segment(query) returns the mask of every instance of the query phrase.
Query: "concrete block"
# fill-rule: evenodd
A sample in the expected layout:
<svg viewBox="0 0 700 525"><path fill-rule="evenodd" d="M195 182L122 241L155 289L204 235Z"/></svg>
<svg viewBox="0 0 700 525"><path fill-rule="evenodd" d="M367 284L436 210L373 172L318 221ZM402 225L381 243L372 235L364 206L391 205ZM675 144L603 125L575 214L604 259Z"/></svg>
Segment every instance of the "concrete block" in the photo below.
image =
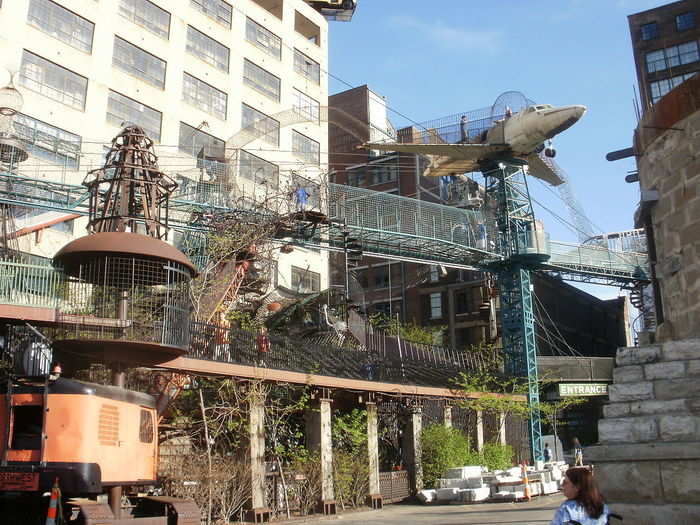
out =
<svg viewBox="0 0 700 525"><path fill-rule="evenodd" d="M619 349L616 356L616 362L618 366L634 365L638 365L656 362L660 360L661 354L661 346L655 345L642 347L628 347Z"/></svg>
<svg viewBox="0 0 700 525"><path fill-rule="evenodd" d="M475 466L466 466L448 469L445 475L445 478L463 479L467 479L473 477L480 477L482 472L482 467L477 465Z"/></svg>
<svg viewBox="0 0 700 525"><path fill-rule="evenodd" d="M599 438L602 443L615 442L623 442L630 443L647 442L657 439L658 434L656 421L654 417L644 416L639 417L608 419L599 420Z"/></svg>
<svg viewBox="0 0 700 525"><path fill-rule="evenodd" d="M604 417L609 418L623 417L630 414L630 403L611 403L603 407Z"/></svg>
<svg viewBox="0 0 700 525"><path fill-rule="evenodd" d="M700 426L700 417L687 415L665 415L660 418L659 423L659 436L662 441L687 441L696 437L696 427Z"/></svg>
<svg viewBox="0 0 700 525"><path fill-rule="evenodd" d="M634 402L630 403L630 415L646 415L665 414L677 412L685 412L687 409L685 400L681 399L675 400L659 401L653 400Z"/></svg>
<svg viewBox="0 0 700 525"><path fill-rule="evenodd" d="M625 383L619 384L614 384L609 387L609 398L611 402L617 402L634 401L652 399L654 395L654 384L650 381L646 381L644 382Z"/></svg>
<svg viewBox="0 0 700 525"><path fill-rule="evenodd" d="M654 382L654 397L658 400L663 400L689 398L700 396L700 381L692 378L686 378L684 379L676 379L658 380Z"/></svg>
<svg viewBox="0 0 700 525"><path fill-rule="evenodd" d="M697 359L700 355L700 339L686 339L684 340L670 341L663 343L663 351L661 356L664 361L686 360Z"/></svg>
<svg viewBox="0 0 700 525"><path fill-rule="evenodd" d="M464 486L465 484L464 488L469 489L474 489L481 488L483 485L482 478L480 477L473 477L475 478L470 478L466 480L463 480Z"/></svg>
<svg viewBox="0 0 700 525"><path fill-rule="evenodd" d="M698 472L700 472L700 460L694 461L667 461L660 464L665 501L675 503L696 503L700 502L700 485L698 482Z"/></svg>
<svg viewBox="0 0 700 525"><path fill-rule="evenodd" d="M550 482L546 482L542 483L542 486L543 494L547 495L557 493L559 490L558 482L557 481L554 481Z"/></svg>
<svg viewBox="0 0 700 525"><path fill-rule="evenodd" d="M601 489L607 500L614 507L614 502L653 503L662 501L662 489L660 481L659 462L653 461L638 462L600 463L595 466L596 477ZM627 522L627 515L624 520Z"/></svg>
<svg viewBox="0 0 700 525"><path fill-rule="evenodd" d="M460 489L454 488L441 488L436 491L437 500L441 502L448 502L458 500L459 496Z"/></svg>
<svg viewBox="0 0 700 525"><path fill-rule="evenodd" d="M497 492L492 495L492 499L497 501L508 502L515 502L518 498L516 493L508 492ZM524 497L524 493L519 493L522 494L521 498Z"/></svg>
<svg viewBox="0 0 700 525"><path fill-rule="evenodd" d="M644 371L642 365L630 365L628 366L618 366L613 369L613 377L615 383L636 382L644 380Z"/></svg>
<svg viewBox="0 0 700 525"><path fill-rule="evenodd" d="M418 492L417 496L418 500L424 503L429 503L433 502L437 500L437 491L433 489L428 489L426 490L422 490Z"/></svg>
<svg viewBox="0 0 700 525"><path fill-rule="evenodd" d="M669 362L653 363L644 365L644 375L647 380L662 379L669 379L683 377L686 375L686 366L684 361L671 361Z"/></svg>
<svg viewBox="0 0 700 525"><path fill-rule="evenodd" d="M484 501L490 498L491 494L490 487L482 487L480 488L467 489L460 492L460 501L467 503L472 503L477 502Z"/></svg>
<svg viewBox="0 0 700 525"><path fill-rule="evenodd" d="M467 488L466 484L466 480L461 479L449 478L442 478L437 480L436 484L437 488L453 488L462 489Z"/></svg>

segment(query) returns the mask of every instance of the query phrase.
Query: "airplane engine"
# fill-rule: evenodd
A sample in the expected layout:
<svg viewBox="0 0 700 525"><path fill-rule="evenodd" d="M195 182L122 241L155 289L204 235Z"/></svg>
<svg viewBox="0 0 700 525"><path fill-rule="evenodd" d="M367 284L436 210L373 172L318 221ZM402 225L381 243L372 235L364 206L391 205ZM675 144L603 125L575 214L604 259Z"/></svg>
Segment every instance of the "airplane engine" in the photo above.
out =
<svg viewBox="0 0 700 525"><path fill-rule="evenodd" d="M545 155L549 158L554 158L556 155L556 151L554 148L548 147L544 150Z"/></svg>

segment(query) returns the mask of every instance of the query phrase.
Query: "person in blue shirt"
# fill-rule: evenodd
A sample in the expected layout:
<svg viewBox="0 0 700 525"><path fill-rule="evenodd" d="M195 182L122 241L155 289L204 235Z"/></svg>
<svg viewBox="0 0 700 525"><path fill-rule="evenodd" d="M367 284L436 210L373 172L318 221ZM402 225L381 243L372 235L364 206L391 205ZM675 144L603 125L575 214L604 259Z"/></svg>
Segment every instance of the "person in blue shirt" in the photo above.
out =
<svg viewBox="0 0 700 525"><path fill-rule="evenodd" d="M574 520L582 525L606 525L608 521L609 510L598 488L591 471L586 468L576 467L567 470L563 481L562 490L567 500L558 508L550 525L567 525Z"/></svg>

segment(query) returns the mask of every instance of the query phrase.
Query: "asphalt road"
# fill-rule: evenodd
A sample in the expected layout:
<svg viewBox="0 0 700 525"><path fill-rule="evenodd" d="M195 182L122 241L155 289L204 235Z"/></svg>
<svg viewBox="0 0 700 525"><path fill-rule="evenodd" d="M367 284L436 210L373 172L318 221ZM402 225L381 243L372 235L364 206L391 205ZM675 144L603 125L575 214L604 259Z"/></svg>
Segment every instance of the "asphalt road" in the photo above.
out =
<svg viewBox="0 0 700 525"><path fill-rule="evenodd" d="M431 505L409 504L387 505L380 511L368 511L341 514L335 519L315 520L315 523L329 522L345 525L485 525L546 525L550 523L556 509L565 500L561 494L534 498L531 502L519 503L488 503L465 505Z"/></svg>

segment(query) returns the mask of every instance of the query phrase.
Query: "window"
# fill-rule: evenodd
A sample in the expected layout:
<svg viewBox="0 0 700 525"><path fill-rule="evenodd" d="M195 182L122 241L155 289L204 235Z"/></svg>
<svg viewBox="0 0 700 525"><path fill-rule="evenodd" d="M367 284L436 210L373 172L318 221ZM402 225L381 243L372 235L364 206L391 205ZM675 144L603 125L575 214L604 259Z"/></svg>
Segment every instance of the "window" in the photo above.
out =
<svg viewBox="0 0 700 525"><path fill-rule="evenodd" d="M227 108L227 94L200 80L192 76L185 72L183 76L183 100L202 110L223 120L226 120Z"/></svg>
<svg viewBox="0 0 700 525"><path fill-rule="evenodd" d="M686 12L676 16L676 26L678 31L683 31L694 28L696 26L695 19L695 12Z"/></svg>
<svg viewBox="0 0 700 525"><path fill-rule="evenodd" d="M230 28L232 19L232 6L223 0L191 0L191 4L198 10L223 25Z"/></svg>
<svg viewBox="0 0 700 525"><path fill-rule="evenodd" d="M266 184L274 188L279 187L279 167L276 165L249 153L244 150L240 150L239 172L240 176L257 184Z"/></svg>
<svg viewBox="0 0 700 525"><path fill-rule="evenodd" d="M229 68L229 60L230 52L229 48L212 39L191 26L188 27L186 50L190 53L222 71L228 72Z"/></svg>
<svg viewBox="0 0 700 525"><path fill-rule="evenodd" d="M10 449L21 450L41 450L42 438L43 410L41 405L12 406L12 441L10 444Z"/></svg>
<svg viewBox="0 0 700 525"><path fill-rule="evenodd" d="M650 83L650 87L652 98L652 103L654 104L672 89L679 85L686 80L694 76L696 72L676 76L669 79L665 79Z"/></svg>
<svg viewBox="0 0 700 525"><path fill-rule="evenodd" d="M361 187L365 185L366 181L366 177L364 169L359 169L361 170L348 171L348 175L347 178L349 186L357 187Z"/></svg>
<svg viewBox="0 0 700 525"><path fill-rule="evenodd" d="M658 38L659 34L658 25L655 21L650 23L644 24L640 26L641 37L644 41Z"/></svg>
<svg viewBox="0 0 700 525"><path fill-rule="evenodd" d="M665 70L665 69L695 62L700 60L700 55L697 40L669 47L663 49L647 53L646 57L647 69L649 73Z"/></svg>
<svg viewBox="0 0 700 525"><path fill-rule="evenodd" d="M279 132L280 126L279 122L247 105L243 103L242 108L242 120L241 127L267 143L275 146L279 146Z"/></svg>
<svg viewBox="0 0 700 525"><path fill-rule="evenodd" d="M161 112L157 111L134 100L111 90L109 92L107 114L107 121L118 126L122 127L125 122L132 123L142 127L148 136L155 141L160 141L161 135L161 126L162 116Z"/></svg>
<svg viewBox="0 0 700 525"><path fill-rule="evenodd" d="M396 181L398 177L398 166L395 164L379 164L371 166L371 175L372 173L371 185L384 184L384 183Z"/></svg>
<svg viewBox="0 0 700 525"><path fill-rule="evenodd" d="M281 39L276 35L265 28L250 18L247 18L246 27L246 39L251 43L268 54L278 59L281 59Z"/></svg>
<svg viewBox="0 0 700 525"><path fill-rule="evenodd" d="M94 29L94 24L89 21L49 0L31 0L29 8L27 21L44 32L60 40L77 49L91 54Z"/></svg>
<svg viewBox="0 0 700 525"><path fill-rule="evenodd" d="M429 278L430 282L435 282L439 281L439 269L437 266L433 265L430 268L430 276Z"/></svg>
<svg viewBox="0 0 700 525"><path fill-rule="evenodd" d="M476 310L475 305L473 298L474 293L472 288L462 290L455 292L455 314L466 314L474 312Z"/></svg>
<svg viewBox="0 0 700 525"><path fill-rule="evenodd" d="M318 165L320 164L320 144L317 142L294 130L293 131L293 137L292 149L293 153L308 163Z"/></svg>
<svg viewBox="0 0 700 525"><path fill-rule="evenodd" d="M279 78L246 59L244 62L244 81L247 85L276 101L280 101L281 82Z"/></svg>
<svg viewBox="0 0 700 525"><path fill-rule="evenodd" d="M433 293L429 295L430 304L430 318L435 319L442 318L442 293Z"/></svg>
<svg viewBox="0 0 700 525"><path fill-rule="evenodd" d="M299 293L311 293L320 291L320 275L319 273L292 266L292 274L291 283L294 290Z"/></svg>
<svg viewBox="0 0 700 525"><path fill-rule="evenodd" d="M309 41L316 45L320 45L320 27L314 23L309 19L297 11L295 11L295 31L304 36Z"/></svg>
<svg viewBox="0 0 700 525"><path fill-rule="evenodd" d="M169 12L162 9L148 0L120 0L119 11L121 16L157 35L168 40L169 36L170 22L171 16Z"/></svg>
<svg viewBox="0 0 700 525"><path fill-rule="evenodd" d="M179 133L179 150L194 156L199 156L225 159L225 141L217 138L209 134L181 122Z"/></svg>
<svg viewBox="0 0 700 525"><path fill-rule="evenodd" d="M294 88L293 94L294 98L293 103L293 107L296 112L303 117L311 121L319 123L320 119L320 106L319 102L300 91Z"/></svg>
<svg viewBox="0 0 700 525"><path fill-rule="evenodd" d="M29 145L29 153L54 163L77 169L78 168L81 149L81 137L18 112L14 118L13 124L16 134Z"/></svg>
<svg viewBox="0 0 700 525"><path fill-rule="evenodd" d="M142 409L140 412L139 441L142 443L152 443L154 436L154 427L152 414L147 410Z"/></svg>
<svg viewBox="0 0 700 525"><path fill-rule="evenodd" d="M373 268L374 284L374 288L377 289L388 288L390 283L390 276L389 271L390 269L388 265L384 266L377 266Z"/></svg>
<svg viewBox="0 0 700 525"><path fill-rule="evenodd" d="M316 84L320 84L320 64L295 48L294 52L294 69L295 71Z"/></svg>
<svg viewBox="0 0 700 525"><path fill-rule="evenodd" d="M166 62L119 37L115 36L114 45L113 58L112 65L142 80L159 88L163 89L165 85L166 69Z"/></svg>
<svg viewBox="0 0 700 525"><path fill-rule="evenodd" d="M84 110L87 87L88 82L86 78L75 73L28 51L24 49L20 73L20 83L27 88L54 100L80 110Z"/></svg>

